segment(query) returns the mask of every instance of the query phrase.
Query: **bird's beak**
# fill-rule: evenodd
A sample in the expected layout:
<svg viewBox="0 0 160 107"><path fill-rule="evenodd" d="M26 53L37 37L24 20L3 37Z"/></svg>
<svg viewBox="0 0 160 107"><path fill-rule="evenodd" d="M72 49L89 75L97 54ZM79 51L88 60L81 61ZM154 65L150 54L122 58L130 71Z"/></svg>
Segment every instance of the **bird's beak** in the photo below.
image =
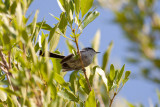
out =
<svg viewBox="0 0 160 107"><path fill-rule="evenodd" d="M101 52L97 52L95 53L99 53Z"/></svg>

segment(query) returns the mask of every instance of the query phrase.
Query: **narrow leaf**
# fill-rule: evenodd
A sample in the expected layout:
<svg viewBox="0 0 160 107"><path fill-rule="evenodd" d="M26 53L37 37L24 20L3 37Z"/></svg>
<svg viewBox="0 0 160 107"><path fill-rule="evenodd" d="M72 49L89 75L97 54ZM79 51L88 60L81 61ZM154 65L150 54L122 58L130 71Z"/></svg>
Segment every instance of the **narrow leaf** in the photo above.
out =
<svg viewBox="0 0 160 107"><path fill-rule="evenodd" d="M111 42L108 47L108 48L104 54L103 57L102 68L105 72L106 71L108 62L109 60L109 55L110 57L111 50L113 46L113 42Z"/></svg>
<svg viewBox="0 0 160 107"><path fill-rule="evenodd" d="M58 74L54 72L53 75L53 79L55 80L61 85L65 88L69 90L68 83L66 83L64 79L62 78L64 77L62 77Z"/></svg>
<svg viewBox="0 0 160 107"><path fill-rule="evenodd" d="M45 23L41 22L39 22L35 25L38 27L42 26L41 27L41 29L48 30L49 32L52 28L52 27L44 22ZM42 23L43 23L43 24L42 25Z"/></svg>
<svg viewBox="0 0 160 107"><path fill-rule="evenodd" d="M64 98L65 99L72 101L78 102L79 100L79 98L74 95L71 91L64 89L66 90L62 90L58 92L58 94L59 96Z"/></svg>
<svg viewBox="0 0 160 107"><path fill-rule="evenodd" d="M79 82L82 88L85 92L85 93L89 94L90 91L89 90L86 80L82 74L80 74L80 77Z"/></svg>
<svg viewBox="0 0 160 107"><path fill-rule="evenodd" d="M62 12L60 16L60 20L59 25L58 27L63 34L65 33L67 25L67 17L66 17L64 12Z"/></svg>
<svg viewBox="0 0 160 107"><path fill-rule="evenodd" d="M101 34L100 30L97 30L97 31L92 41L92 48L97 51L99 50L99 47ZM93 60L94 64L98 64L98 60L97 57L93 57L95 58Z"/></svg>
<svg viewBox="0 0 160 107"><path fill-rule="evenodd" d="M82 16L83 17L89 10L92 6L93 4L93 0L81 0L80 3L81 10Z"/></svg>
<svg viewBox="0 0 160 107"><path fill-rule="evenodd" d="M116 82L118 85L119 83L119 82L122 77L124 71L125 65L123 65L123 66L118 74L118 76Z"/></svg>
<svg viewBox="0 0 160 107"><path fill-rule="evenodd" d="M6 93L0 90L0 99L2 102L7 100L7 96Z"/></svg>
<svg viewBox="0 0 160 107"><path fill-rule="evenodd" d="M111 63L109 76L112 81L113 81L115 76L115 71L113 63L112 65Z"/></svg>
<svg viewBox="0 0 160 107"><path fill-rule="evenodd" d="M94 66L94 68L97 74L98 73L100 75L107 89L107 87L108 81L106 77L105 73L101 68L97 66L96 69Z"/></svg>
<svg viewBox="0 0 160 107"><path fill-rule="evenodd" d="M97 11L93 11L95 12L88 13L85 18L84 21L83 26L82 24L81 29L83 29L90 23L94 20L99 16L99 12Z"/></svg>
<svg viewBox="0 0 160 107"><path fill-rule="evenodd" d="M60 19L52 14L50 12L49 14L57 20L59 21Z"/></svg>
<svg viewBox="0 0 160 107"><path fill-rule="evenodd" d="M80 0L75 0L75 9L78 16L80 9Z"/></svg>
<svg viewBox="0 0 160 107"><path fill-rule="evenodd" d="M57 47L60 37L60 33L55 29L57 29L57 25L53 28L52 29L50 32L48 41L50 44L49 50L52 51Z"/></svg>
<svg viewBox="0 0 160 107"><path fill-rule="evenodd" d="M123 84L123 85L127 82L129 78L128 78L131 73L131 71L126 71L125 74L125 76L122 82Z"/></svg>
<svg viewBox="0 0 160 107"><path fill-rule="evenodd" d="M94 90L92 88L92 90L89 95L85 103L85 107L96 107L96 102Z"/></svg>
<svg viewBox="0 0 160 107"><path fill-rule="evenodd" d="M70 80L69 80L71 84L71 87L74 93L77 92L77 84L78 84L76 79L77 75L77 72L79 71L75 71L73 72L72 72L70 76Z"/></svg>

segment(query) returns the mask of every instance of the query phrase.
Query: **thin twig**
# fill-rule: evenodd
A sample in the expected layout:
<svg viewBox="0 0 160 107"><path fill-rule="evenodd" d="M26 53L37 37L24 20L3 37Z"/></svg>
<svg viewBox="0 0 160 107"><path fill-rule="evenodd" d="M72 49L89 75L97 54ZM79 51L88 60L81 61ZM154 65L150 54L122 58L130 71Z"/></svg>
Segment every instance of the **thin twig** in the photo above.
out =
<svg viewBox="0 0 160 107"><path fill-rule="evenodd" d="M3 63L6 67L8 71L9 70L9 66L7 62L3 53L2 52L3 48L2 50L2 46L0 46L0 55Z"/></svg>
<svg viewBox="0 0 160 107"><path fill-rule="evenodd" d="M114 99L117 94L118 93L114 93L113 97L112 98L111 100L110 98L110 102L109 107L111 107Z"/></svg>
<svg viewBox="0 0 160 107"><path fill-rule="evenodd" d="M11 75L12 77L12 75L9 71L9 65L6 60L5 56L2 52L3 48L2 50L2 46L0 46L0 56L1 58L3 63L0 64L4 66L5 67L0 66L0 69L4 72L5 72L10 85L11 89L14 91L10 78Z"/></svg>
<svg viewBox="0 0 160 107"><path fill-rule="evenodd" d="M11 68L11 50L9 50L8 55L9 68L10 70Z"/></svg>
<svg viewBox="0 0 160 107"><path fill-rule="evenodd" d="M80 57L80 61L82 66L82 70L85 76L85 80L86 79L89 90L89 91L93 90L91 88L90 82L89 84L89 80L87 76L85 71L86 71L84 67L84 66L81 56L79 49L77 38L75 36L75 41L77 48L78 53Z"/></svg>

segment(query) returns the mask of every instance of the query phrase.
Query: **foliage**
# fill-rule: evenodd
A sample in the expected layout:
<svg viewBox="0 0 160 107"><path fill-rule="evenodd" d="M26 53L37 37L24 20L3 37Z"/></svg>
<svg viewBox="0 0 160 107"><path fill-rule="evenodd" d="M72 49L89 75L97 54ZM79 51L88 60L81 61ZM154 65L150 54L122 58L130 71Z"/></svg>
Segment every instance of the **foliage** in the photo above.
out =
<svg viewBox="0 0 160 107"><path fill-rule="evenodd" d="M160 47L160 37L159 39L160 31L160 16L159 11L160 5L159 7L160 0L122 0L117 2L121 2L118 9L114 9L114 7L111 7L115 16L114 22L119 25L124 32L126 38L131 42L128 48L130 54L127 59L130 62L141 66L141 70L144 77L156 83L160 83L160 78L156 76L160 74L160 53L159 55ZM112 4L106 4L106 6L110 5ZM104 7L104 2L103 5ZM119 3L114 3L117 4Z"/></svg>
<svg viewBox="0 0 160 107"><path fill-rule="evenodd" d="M37 22L38 13L39 11L37 10L31 23L27 25L29 19L31 15L26 18L26 12L33 0L25 0L21 1L13 0L1 0L0 3L0 59L0 106L27 106L31 107L38 106L60 107L65 106L70 107L74 106L87 107L91 104L94 106L100 106L104 107L109 105L111 106L115 97L124 85L128 80L131 71L126 71L123 78L124 70L124 66L119 70L115 70L113 63L110 67L110 73L106 73L107 64L112 46L113 43L110 44L103 57L103 61L102 68L97 65L97 57L95 57L94 61L87 69L85 73L82 68L83 73L80 71L75 71L71 73L70 78L67 83L63 78L66 74L66 72L60 72L61 70L60 59L49 59L45 53L45 57L38 57L37 54L40 49L48 53L48 50L60 54L59 50L55 50L59 41L60 36L66 37L67 41L66 43L70 51L76 48L68 41L73 41L76 45L78 51L79 51L78 40L84 28L96 18L100 13L94 10L89 11L93 4L93 0L59 0L58 3L63 12L61 13L59 18L54 16L59 22L53 27L47 24L44 20L41 22ZM93 40L92 46L98 50L99 42L97 43ZM71 32L70 36L66 36L66 29L70 28L72 32ZM50 31L48 34L44 34L43 31L44 30ZM41 30L41 37L37 37ZM96 39L101 35L96 35L94 39ZM72 26L76 24L77 25L74 29ZM113 97L110 96L113 94Z"/></svg>

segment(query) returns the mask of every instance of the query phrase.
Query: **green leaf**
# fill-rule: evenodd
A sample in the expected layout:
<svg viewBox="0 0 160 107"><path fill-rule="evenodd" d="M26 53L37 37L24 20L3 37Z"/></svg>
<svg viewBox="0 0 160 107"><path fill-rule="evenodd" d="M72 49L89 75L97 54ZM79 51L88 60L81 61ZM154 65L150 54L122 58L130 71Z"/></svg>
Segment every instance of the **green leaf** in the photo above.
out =
<svg viewBox="0 0 160 107"><path fill-rule="evenodd" d="M123 84L123 85L127 82L129 78L128 78L131 73L131 71L126 71L125 74L125 76L122 82Z"/></svg>
<svg viewBox="0 0 160 107"><path fill-rule="evenodd" d="M25 42L28 43L29 37L28 39L28 35L25 29L24 31L23 29L22 33L23 35L22 36Z"/></svg>
<svg viewBox="0 0 160 107"><path fill-rule="evenodd" d="M75 8L77 15L79 14L80 10L80 0L75 0Z"/></svg>
<svg viewBox="0 0 160 107"><path fill-rule="evenodd" d="M113 81L115 76L115 71L113 63L112 65L111 63L109 76L111 80L112 81Z"/></svg>
<svg viewBox="0 0 160 107"><path fill-rule="evenodd" d="M0 91L1 89L2 91L7 93L8 94L13 95L20 96L20 95L8 88L6 88L0 87Z"/></svg>
<svg viewBox="0 0 160 107"><path fill-rule="evenodd" d="M60 20L59 25L58 27L63 34L65 33L67 25L67 17L66 17L64 12L62 12L60 16Z"/></svg>
<svg viewBox="0 0 160 107"><path fill-rule="evenodd" d="M99 16L99 12L97 11L93 11L95 12L89 12L86 16L83 22L83 25L79 27L81 27L81 29L83 29L90 23L94 20Z"/></svg>
<svg viewBox="0 0 160 107"><path fill-rule="evenodd" d="M105 72L100 68L101 67L96 66L94 68L97 74L98 73L100 75L107 89L108 80L107 80Z"/></svg>
<svg viewBox="0 0 160 107"><path fill-rule="evenodd" d="M0 99L2 102L7 100L7 96L6 93L0 90Z"/></svg>
<svg viewBox="0 0 160 107"><path fill-rule="evenodd" d="M57 20L59 21L60 19L52 14L50 12L49 14Z"/></svg>
<svg viewBox="0 0 160 107"><path fill-rule="evenodd" d="M89 95L85 103L85 107L96 107L96 102L94 90L92 88L92 90Z"/></svg>
<svg viewBox="0 0 160 107"><path fill-rule="evenodd" d="M72 50L75 50L75 47L74 46L70 41L66 40L67 48L68 46L69 53L72 53Z"/></svg>
<svg viewBox="0 0 160 107"><path fill-rule="evenodd" d="M39 11L37 10L35 14L34 18L32 22L32 32L31 30L32 34L35 32L36 28L36 24Z"/></svg>
<svg viewBox="0 0 160 107"><path fill-rule="evenodd" d="M125 65L125 63L118 74L118 76L116 82L118 85L119 83L119 82L121 79L124 71Z"/></svg>
<svg viewBox="0 0 160 107"><path fill-rule="evenodd" d="M103 57L102 68L105 72L106 71L108 62L109 60L109 55L110 57L111 50L113 46L113 42L111 42L108 47L108 48L104 54Z"/></svg>
<svg viewBox="0 0 160 107"><path fill-rule="evenodd" d="M79 100L78 96L77 98L76 95L74 95L71 91L64 89L66 90L62 90L58 92L58 94L59 96L64 98L65 99L72 101L78 102Z"/></svg>
<svg viewBox="0 0 160 107"><path fill-rule="evenodd" d="M51 96L52 100L56 100L55 99L57 95L57 90L55 85L53 84L51 84L50 87L51 92Z"/></svg>
<svg viewBox="0 0 160 107"><path fill-rule="evenodd" d="M2 74L1 76L0 74L0 81L4 81L5 79L6 74Z"/></svg>
<svg viewBox="0 0 160 107"><path fill-rule="evenodd" d="M38 27L42 27L40 28L46 30L50 31L52 28L52 27L44 22L39 22L35 25Z"/></svg>
<svg viewBox="0 0 160 107"><path fill-rule="evenodd" d="M158 89L156 90L159 102L160 105L160 91Z"/></svg>
<svg viewBox="0 0 160 107"><path fill-rule="evenodd" d="M10 6L10 0L5 0L4 4L5 2L5 6L8 10Z"/></svg>
<svg viewBox="0 0 160 107"><path fill-rule="evenodd" d="M59 74L60 74L61 68L62 68L60 63L61 61L61 59L51 58L52 64L53 64L53 68L54 72L58 73ZM56 51L56 53L57 53L57 52Z"/></svg>
<svg viewBox="0 0 160 107"><path fill-rule="evenodd" d="M3 38L4 44L9 44L10 43L10 39L8 35L3 35Z"/></svg>
<svg viewBox="0 0 160 107"><path fill-rule="evenodd" d="M95 35L93 40L92 41L92 48L97 51L99 50L100 39L101 35L100 30L97 30L97 31ZM94 64L97 64L98 62L97 56L96 58L95 56L93 60Z"/></svg>
<svg viewBox="0 0 160 107"><path fill-rule="evenodd" d="M85 92L85 93L89 94L90 91L89 90L86 80L82 74L80 74L80 78L79 81L80 85Z"/></svg>
<svg viewBox="0 0 160 107"><path fill-rule="evenodd" d="M125 101L128 107L137 107L135 106L126 100Z"/></svg>
<svg viewBox="0 0 160 107"><path fill-rule="evenodd" d="M57 0L59 6L62 11L65 12L64 6L64 2L66 1L62 0Z"/></svg>
<svg viewBox="0 0 160 107"><path fill-rule="evenodd" d="M17 3L18 2L14 1L11 6L10 8L11 14L15 14L16 9L17 5ZM6 0L8 1L10 0Z"/></svg>
<svg viewBox="0 0 160 107"><path fill-rule="evenodd" d="M62 78L64 77L62 77L57 73L53 71L53 79L57 81L55 82L57 82L61 85L68 90L69 90L68 82L67 84L64 79Z"/></svg>
<svg viewBox="0 0 160 107"><path fill-rule="evenodd" d="M53 28L52 29L50 32L48 41L50 44L49 50L52 51L56 48L59 42L60 36L60 34L57 30L56 32L57 26L57 25Z"/></svg>
<svg viewBox="0 0 160 107"><path fill-rule="evenodd" d="M22 8L20 3L17 3L16 14L16 20L19 27L21 26L22 22Z"/></svg>
<svg viewBox="0 0 160 107"><path fill-rule="evenodd" d="M72 72L70 76L70 80L69 80L71 84L71 88L75 94L76 91L77 93L77 86L78 84L76 79L77 75L77 72L79 71L76 71Z"/></svg>
<svg viewBox="0 0 160 107"><path fill-rule="evenodd" d="M93 4L93 0L81 0L80 3L81 10L82 16L83 17L89 10L92 6Z"/></svg>

